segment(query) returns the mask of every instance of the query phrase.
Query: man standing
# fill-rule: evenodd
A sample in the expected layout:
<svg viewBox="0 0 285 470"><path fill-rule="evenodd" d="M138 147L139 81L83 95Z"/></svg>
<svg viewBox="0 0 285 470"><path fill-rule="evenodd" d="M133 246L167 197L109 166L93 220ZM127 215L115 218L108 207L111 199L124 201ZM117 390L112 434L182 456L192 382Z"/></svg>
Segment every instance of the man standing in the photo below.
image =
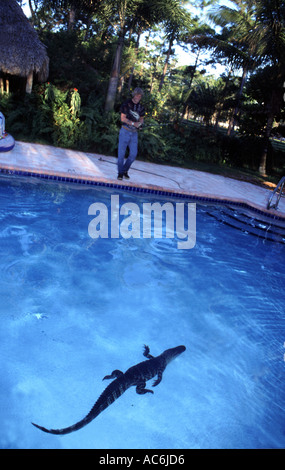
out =
<svg viewBox="0 0 285 470"><path fill-rule="evenodd" d="M120 109L121 115L121 121L122 125L119 136L118 157L118 179L122 180L124 177L129 179L128 171L131 165L134 161L137 155L138 147L138 128L143 124L145 112L144 106L140 102L143 95L143 90L140 88L135 88L132 94L132 98L126 101L122 104ZM129 146L129 157L124 161L127 148Z"/></svg>

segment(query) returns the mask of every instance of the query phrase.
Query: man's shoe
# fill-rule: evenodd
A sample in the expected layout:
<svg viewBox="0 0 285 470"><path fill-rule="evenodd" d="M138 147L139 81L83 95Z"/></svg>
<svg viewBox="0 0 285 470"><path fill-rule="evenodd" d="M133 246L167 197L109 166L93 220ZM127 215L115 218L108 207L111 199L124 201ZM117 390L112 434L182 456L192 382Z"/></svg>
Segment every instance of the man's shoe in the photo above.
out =
<svg viewBox="0 0 285 470"><path fill-rule="evenodd" d="M118 174L117 180L118 179L119 180L123 180L123 175L122 174Z"/></svg>
<svg viewBox="0 0 285 470"><path fill-rule="evenodd" d="M127 172L125 173L123 174L125 175L123 175L125 179L130 179L130 178Z"/></svg>

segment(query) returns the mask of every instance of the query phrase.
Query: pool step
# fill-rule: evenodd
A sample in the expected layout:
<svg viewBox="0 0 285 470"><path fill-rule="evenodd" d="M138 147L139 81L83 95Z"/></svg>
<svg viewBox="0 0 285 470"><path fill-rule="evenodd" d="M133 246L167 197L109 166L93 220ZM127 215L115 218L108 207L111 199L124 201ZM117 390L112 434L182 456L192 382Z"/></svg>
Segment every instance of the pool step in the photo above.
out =
<svg viewBox="0 0 285 470"><path fill-rule="evenodd" d="M223 223L255 236L268 240L285 244L285 221L274 217L270 217L263 214L257 214L248 210L244 209L237 210L236 208L229 206L223 206L218 208L214 208L207 211L210 216Z"/></svg>

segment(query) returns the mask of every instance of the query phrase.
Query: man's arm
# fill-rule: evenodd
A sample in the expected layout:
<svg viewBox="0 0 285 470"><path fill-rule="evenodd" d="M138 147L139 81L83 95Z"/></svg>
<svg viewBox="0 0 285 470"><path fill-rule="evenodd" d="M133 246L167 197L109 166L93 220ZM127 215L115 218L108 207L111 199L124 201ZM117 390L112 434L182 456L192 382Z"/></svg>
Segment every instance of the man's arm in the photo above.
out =
<svg viewBox="0 0 285 470"><path fill-rule="evenodd" d="M134 122L128 119L126 115L127 114L121 113L121 122L124 124L128 124L126 125L132 126L137 128L141 126L143 122L143 117L140 117L140 118L138 122Z"/></svg>

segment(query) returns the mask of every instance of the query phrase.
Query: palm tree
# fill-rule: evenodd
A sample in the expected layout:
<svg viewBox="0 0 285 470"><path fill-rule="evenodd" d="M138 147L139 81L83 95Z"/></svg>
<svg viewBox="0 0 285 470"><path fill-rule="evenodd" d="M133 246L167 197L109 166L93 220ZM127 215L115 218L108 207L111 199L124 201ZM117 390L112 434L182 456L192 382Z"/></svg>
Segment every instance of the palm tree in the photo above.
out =
<svg viewBox="0 0 285 470"><path fill-rule="evenodd" d="M280 99L282 100L282 96L284 92L282 77L279 74L278 67L270 65L259 69L249 78L246 90L247 95L251 103L255 103L255 105L252 112L246 113L245 118L247 124L247 119L254 119L255 129L254 127L255 134L263 134L264 136L268 133L267 138L269 138L272 126L272 120L277 120L278 122L281 118ZM271 119L269 119L269 114L273 108L275 112L271 114Z"/></svg>
<svg viewBox="0 0 285 470"><path fill-rule="evenodd" d="M221 6L210 13L210 17L215 23L223 28L222 33L215 37L214 43L217 55L223 55L231 66L242 69L242 74L240 82L240 87L237 93L235 109L229 124L228 135L233 133L238 116L244 88L249 71L252 71L258 64L260 57L258 50L259 44L248 39L251 32L254 29L256 21L255 14L257 0L232 0L233 7L225 6Z"/></svg>
<svg viewBox="0 0 285 470"><path fill-rule="evenodd" d="M122 54L124 43L124 41L127 31L132 30L136 22L139 22L141 29L146 24L150 25L160 21L163 3L162 0L154 0L151 4L146 0L118 0L114 1L106 0L112 6L108 16L111 21L113 17L117 23L118 38L116 50L110 77L109 82L107 95L105 103L105 112L111 111L114 107L120 74Z"/></svg>
<svg viewBox="0 0 285 470"><path fill-rule="evenodd" d="M73 29L75 21L76 11L82 11L86 13L90 13L94 14L100 10L101 4L101 0L40 0L29 0L28 2L31 14L33 24L35 20L35 14L40 5L44 9L54 8L55 9L61 9L68 13L68 29ZM22 3L22 0L17 0L21 3Z"/></svg>
<svg viewBox="0 0 285 470"><path fill-rule="evenodd" d="M148 0L102 0L108 4L109 8L108 17L110 20L115 17L117 22L118 38L117 46L115 56L109 81L107 96L105 104L105 112L111 111L114 107L120 73L122 53L126 32L133 28L134 22L134 18L138 20L139 16L141 24L146 24L153 25L171 17L173 10L177 9L178 0L153 0L150 4Z"/></svg>
<svg viewBox="0 0 285 470"><path fill-rule="evenodd" d="M122 53L124 42L125 35L127 30L127 14L129 13L129 9L130 3L134 3L136 2L125 0L117 0L113 2L113 3L117 12L118 18L118 38L116 50L112 68L110 77L109 82L107 95L105 103L105 111L107 112L112 110L114 106L117 91L120 72ZM114 13L111 7L110 12Z"/></svg>
<svg viewBox="0 0 285 470"><path fill-rule="evenodd" d="M164 82L168 67L170 56L172 51L173 45L175 41L179 43L187 34L187 33L191 27L191 15L184 9L179 0L174 0L173 5L171 9L167 14L168 17L165 18L165 30L166 34L165 37L168 43L168 48L166 54L166 58L159 86L159 91L161 91Z"/></svg>
<svg viewBox="0 0 285 470"><path fill-rule="evenodd" d="M252 37L248 40L257 41L259 45L259 49L265 64L271 67L271 72L272 84L270 96L267 107L267 121L264 139L263 149L260 162L259 171L261 175L266 175L266 166L267 156L274 119L278 115L283 104L283 92L282 88L285 77L285 64L284 60L285 54L285 4L283 0L261 0L257 3L256 12L256 26L252 33Z"/></svg>
<svg viewBox="0 0 285 470"><path fill-rule="evenodd" d="M200 83L198 82L195 88L191 93L188 102L189 107L195 116L199 116L203 118L203 122L208 126L210 125L213 118L216 113L220 103L223 90L221 83L217 82L214 86L201 80Z"/></svg>
<svg viewBox="0 0 285 470"><path fill-rule="evenodd" d="M145 32L153 30L156 26L163 18L163 12L157 8L150 8L149 2L144 1L138 5L136 12L131 21L130 30L136 34L135 51L135 56L131 70L128 82L128 88L130 91L131 87L136 63L138 58L139 52L139 47L141 35Z"/></svg>
<svg viewBox="0 0 285 470"><path fill-rule="evenodd" d="M259 167L259 171L262 175L266 175L266 164L270 135L272 130L274 119L278 113L282 104L282 94L280 91L280 83L284 83L285 73L285 65L284 61L285 51L285 4L283 0L232 0L238 9L233 9L226 7L219 9L221 16L213 15L212 17L223 26L231 27L232 37L233 40L232 44L236 49L242 61L243 74L236 107L233 118L237 117L239 105L246 76L249 70L253 70L257 67L272 66L272 78L275 83L271 91L271 95L267 105L267 122L264 139L264 146Z"/></svg>
<svg viewBox="0 0 285 470"><path fill-rule="evenodd" d="M181 120L183 120L185 114L186 114L188 106L188 100L190 96L192 89L192 85L198 66L200 55L204 45L200 43L201 37L213 36L214 30L207 25L203 23L199 23L198 18L193 18L192 26L187 32L183 39L186 44L191 44L191 49L195 54L195 61L193 66L188 66L185 70L185 82L187 91L186 96L184 100L183 110L181 116ZM187 75L190 75L189 80L187 76Z"/></svg>

